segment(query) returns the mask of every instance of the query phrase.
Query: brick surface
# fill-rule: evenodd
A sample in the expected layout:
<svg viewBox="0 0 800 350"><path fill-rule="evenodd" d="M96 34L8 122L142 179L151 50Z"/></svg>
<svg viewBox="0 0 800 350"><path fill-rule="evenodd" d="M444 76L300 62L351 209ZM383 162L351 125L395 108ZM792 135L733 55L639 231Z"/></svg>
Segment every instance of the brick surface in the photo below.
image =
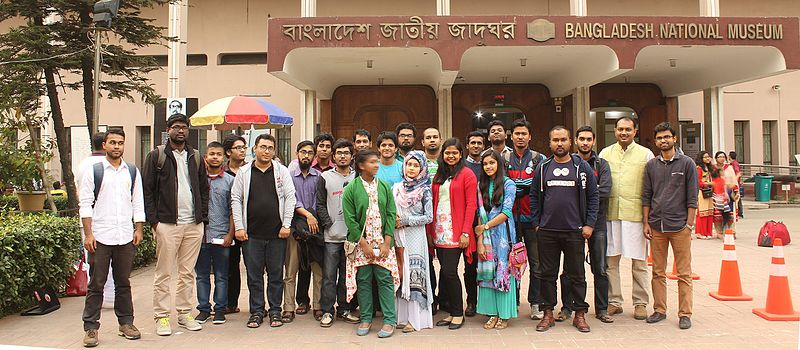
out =
<svg viewBox="0 0 800 350"><path fill-rule="evenodd" d="M546 333L535 332L535 322L529 319L529 306L523 303L520 307L519 318L511 321L509 328L501 331L483 329L484 316L470 317L460 331L450 331L443 328L429 329L409 334L398 332L390 339L378 339L376 334L379 327L376 321L369 336L361 337L355 336L355 326L338 321L329 329L320 328L311 315L297 316L294 322L279 328L270 328L266 322L260 329L246 329L248 291L245 284L239 302L243 312L229 316L225 325L206 324L201 332L190 332L178 327L173 316L173 336L163 337L155 336L152 315L152 291L153 267L136 270L132 278L136 323L143 335L139 341L129 341L116 335L117 326L113 310L104 308L100 333L100 347L112 349L235 349L250 348L273 349L338 349L347 350L372 349L435 350L498 347L509 349L551 349L574 348L611 349L771 349L798 349L799 322L768 322L752 314L751 308L764 307L772 249L756 247L756 236L761 225L768 219L783 220L800 241L800 216L796 207L746 211L747 218L738 223L737 249L744 292L753 296L754 301L736 302L720 302L708 296L708 292L716 290L722 252L722 240L693 240L693 270L702 277L694 283L694 310L692 330L682 331L677 328L677 284L668 280L668 319L657 324L650 325L632 318L633 307L630 302L630 263L621 263L624 295L626 299L624 315L617 315L615 324L604 324L594 319L593 308L587 318L593 332L586 334L579 333L567 322L558 324ZM67 349L81 348L83 335L81 317L84 298L63 298L61 309L49 315L37 317L8 316L0 320L0 344ZM795 308L800 308L800 249L796 243L786 247L785 251ZM588 295L592 295L591 275L587 265ZM526 295L527 279L525 275L522 295ZM440 313L435 320L446 316Z"/></svg>

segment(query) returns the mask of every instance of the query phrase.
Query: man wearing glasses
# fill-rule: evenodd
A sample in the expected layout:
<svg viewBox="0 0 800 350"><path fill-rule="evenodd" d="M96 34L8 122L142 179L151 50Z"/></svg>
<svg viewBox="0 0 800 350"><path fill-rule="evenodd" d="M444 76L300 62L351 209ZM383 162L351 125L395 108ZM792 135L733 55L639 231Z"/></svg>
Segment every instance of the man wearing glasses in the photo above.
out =
<svg viewBox="0 0 800 350"><path fill-rule="evenodd" d="M179 326L195 332L203 328L190 314L193 304L193 291L195 280L194 268L201 246L204 230L204 223L208 223L209 186L205 164L196 150L185 144L189 129L187 117L181 113L168 117L167 124L169 142L153 150L147 155L143 168L144 179L143 184L146 219L153 229L156 240L156 250L157 260L155 272L153 301L156 325L156 334L164 336L171 335L170 314L171 295L170 288L173 271L177 265L178 278L174 304L177 310Z"/></svg>
<svg viewBox="0 0 800 350"><path fill-rule="evenodd" d="M401 165L404 160L405 156L412 150L414 149L416 133L417 130L413 123L406 122L401 122L396 128L396 133L398 141L397 148L397 153L396 157L400 162Z"/></svg>

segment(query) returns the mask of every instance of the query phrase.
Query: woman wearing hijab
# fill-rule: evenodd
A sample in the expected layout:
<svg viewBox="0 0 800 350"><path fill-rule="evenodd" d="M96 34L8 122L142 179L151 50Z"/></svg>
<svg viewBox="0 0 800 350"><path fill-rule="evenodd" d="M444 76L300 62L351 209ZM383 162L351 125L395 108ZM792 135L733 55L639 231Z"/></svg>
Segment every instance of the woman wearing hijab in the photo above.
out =
<svg viewBox="0 0 800 350"><path fill-rule="evenodd" d="M428 179L427 161L425 155L422 151L411 151L406 156L402 164L403 180L392 187L397 211L397 225L395 231L395 243L401 275L401 285L396 302L398 324L405 325L402 330L405 334L433 326L431 305L433 301L428 268L428 247L425 226L433 221L433 208L431 188L427 183Z"/></svg>
<svg viewBox="0 0 800 350"><path fill-rule="evenodd" d="M437 322L436 326L447 326L452 330L460 329L464 322L464 311L462 295L463 288L458 272L458 267L461 256L465 256L469 264L476 249L473 227L474 218L477 210L477 181L473 172L465 166L463 157L464 151L463 146L457 138L450 138L444 142L438 160L438 169L432 184L434 219L430 233L440 264L441 285L442 304L448 304L449 316Z"/></svg>
<svg viewBox="0 0 800 350"><path fill-rule="evenodd" d="M395 303L394 298L396 290L400 283L395 252L392 245L396 220L396 210L391 188L384 182L376 177L379 165L378 154L374 149L357 152L354 163L358 177L345 187L342 198L343 217L348 230L347 241L357 244L354 253L347 258L346 269L347 302L349 302L357 291L359 304L361 309L361 322L358 327L356 334L363 337L369 333L373 316L375 302L372 291L373 283L377 283L378 297L383 314L383 326L377 336L383 338L389 337L393 334L396 323Z"/></svg>
<svg viewBox="0 0 800 350"><path fill-rule="evenodd" d="M477 277L479 289L478 294L477 313L489 316L489 320L484 324L484 329L504 329L508 327L508 320L517 317L516 288L521 273L514 273L509 265L509 255L512 245L516 243L516 235L512 212L515 198L516 186L512 180L505 176L500 154L490 149L483 152L481 156L482 168L479 185L478 201L481 219L475 229L478 256Z"/></svg>

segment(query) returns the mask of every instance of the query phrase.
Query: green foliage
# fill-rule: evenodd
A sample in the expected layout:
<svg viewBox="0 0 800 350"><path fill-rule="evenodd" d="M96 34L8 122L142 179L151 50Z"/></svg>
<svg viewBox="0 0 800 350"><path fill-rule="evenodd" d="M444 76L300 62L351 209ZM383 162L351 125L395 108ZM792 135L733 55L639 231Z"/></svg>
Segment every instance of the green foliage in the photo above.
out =
<svg viewBox="0 0 800 350"><path fill-rule="evenodd" d="M13 195L2 195L0 198L0 211L4 208L8 210L19 210L18 201L17 196ZM68 201L66 197L62 196L52 196L58 210L63 211L68 209Z"/></svg>
<svg viewBox="0 0 800 350"><path fill-rule="evenodd" d="M143 239L141 243L136 247L136 255L134 259L134 269L136 269L147 265L155 261L156 255L154 234L148 223L146 225L145 223L143 233Z"/></svg>
<svg viewBox="0 0 800 350"><path fill-rule="evenodd" d="M81 241L77 218L59 217L48 214L17 214L5 213L0 219L0 284L0 315L15 312L33 304L32 291L43 286L50 286L59 290L74 272L73 263L79 259Z"/></svg>

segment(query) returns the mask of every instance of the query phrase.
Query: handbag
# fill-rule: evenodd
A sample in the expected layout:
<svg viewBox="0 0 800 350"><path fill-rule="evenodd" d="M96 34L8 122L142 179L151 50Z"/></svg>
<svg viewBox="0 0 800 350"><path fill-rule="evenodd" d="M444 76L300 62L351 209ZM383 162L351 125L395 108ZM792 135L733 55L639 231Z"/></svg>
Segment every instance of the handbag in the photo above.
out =
<svg viewBox="0 0 800 350"><path fill-rule="evenodd" d="M709 187L702 187L701 190L703 198L711 198L713 195L713 188Z"/></svg>
<svg viewBox="0 0 800 350"><path fill-rule="evenodd" d="M527 250L525 245L523 241L519 241L512 245L509 254L509 266L513 269L518 271L520 277L524 272L527 267ZM509 243L511 240L510 231L508 221L505 222Z"/></svg>
<svg viewBox="0 0 800 350"><path fill-rule="evenodd" d="M344 245L345 252L345 256L348 258L352 258L354 256L356 249L358 245L358 242L352 242L348 240L345 240ZM363 227L362 226L361 238L364 235L366 227L366 220L365 223Z"/></svg>
<svg viewBox="0 0 800 350"><path fill-rule="evenodd" d="M66 289L66 296L84 296L87 294L88 284L88 276L87 272L84 268L85 262L85 254L82 254L81 260L74 266L76 270L72 276L68 279Z"/></svg>

